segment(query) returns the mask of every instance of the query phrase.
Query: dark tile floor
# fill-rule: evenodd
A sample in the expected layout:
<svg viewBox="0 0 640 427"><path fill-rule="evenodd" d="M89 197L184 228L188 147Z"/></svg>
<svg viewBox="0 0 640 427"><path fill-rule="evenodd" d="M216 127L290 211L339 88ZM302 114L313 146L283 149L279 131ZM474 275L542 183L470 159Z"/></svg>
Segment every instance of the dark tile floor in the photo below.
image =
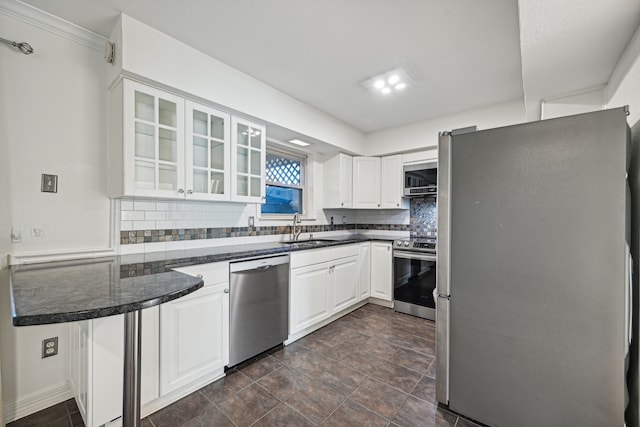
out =
<svg viewBox="0 0 640 427"><path fill-rule="evenodd" d="M411 426L472 427L477 425L435 406L435 330L433 322L400 313L371 303L288 346L272 352L228 372L226 377L197 391L144 419L142 425L146 427L254 426L258 427L277 426ZM36 426L83 426L76 404L72 399L12 423L11 427Z"/></svg>

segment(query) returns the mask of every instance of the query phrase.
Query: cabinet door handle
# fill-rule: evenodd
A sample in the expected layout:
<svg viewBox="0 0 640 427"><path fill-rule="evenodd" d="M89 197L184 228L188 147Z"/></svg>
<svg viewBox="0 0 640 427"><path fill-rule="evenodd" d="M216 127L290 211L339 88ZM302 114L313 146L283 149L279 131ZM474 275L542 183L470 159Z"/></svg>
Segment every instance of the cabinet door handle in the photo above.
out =
<svg viewBox="0 0 640 427"><path fill-rule="evenodd" d="M399 203L397 203L397 207L399 207Z"/></svg>
<svg viewBox="0 0 640 427"><path fill-rule="evenodd" d="M177 192L181 194L184 193L184 189L180 188L176 191L179 191Z"/></svg>
<svg viewBox="0 0 640 427"><path fill-rule="evenodd" d="M224 292L226 294L230 293L229 292L229 289L224 289L223 293Z"/></svg>

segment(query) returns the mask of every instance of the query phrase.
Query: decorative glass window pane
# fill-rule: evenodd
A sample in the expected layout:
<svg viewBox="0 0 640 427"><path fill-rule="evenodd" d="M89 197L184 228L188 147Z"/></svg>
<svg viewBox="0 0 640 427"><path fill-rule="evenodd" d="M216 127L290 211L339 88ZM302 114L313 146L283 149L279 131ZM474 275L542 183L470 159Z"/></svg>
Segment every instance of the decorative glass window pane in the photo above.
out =
<svg viewBox="0 0 640 427"><path fill-rule="evenodd" d="M193 133L201 135L207 136L207 120L208 116L206 113L195 110L193 110Z"/></svg>
<svg viewBox="0 0 640 427"><path fill-rule="evenodd" d="M277 183L289 185L300 186L301 184L301 165L299 160L292 159L276 155L271 153L267 153L266 158L266 181L273 183Z"/></svg>
<svg viewBox="0 0 640 427"><path fill-rule="evenodd" d="M155 104L153 96L146 94L141 92L135 91L135 118L145 120L151 122L155 122Z"/></svg>
<svg viewBox="0 0 640 427"><path fill-rule="evenodd" d="M155 130L154 126L138 122L135 122L135 156L155 159Z"/></svg>
<svg viewBox="0 0 640 427"><path fill-rule="evenodd" d="M213 116L211 116L211 131L210 136L214 138L220 139L224 139L224 119L219 117Z"/></svg>
<svg viewBox="0 0 640 427"><path fill-rule="evenodd" d="M177 107L175 103L163 99L159 99L159 122L160 124L172 127L177 127Z"/></svg>

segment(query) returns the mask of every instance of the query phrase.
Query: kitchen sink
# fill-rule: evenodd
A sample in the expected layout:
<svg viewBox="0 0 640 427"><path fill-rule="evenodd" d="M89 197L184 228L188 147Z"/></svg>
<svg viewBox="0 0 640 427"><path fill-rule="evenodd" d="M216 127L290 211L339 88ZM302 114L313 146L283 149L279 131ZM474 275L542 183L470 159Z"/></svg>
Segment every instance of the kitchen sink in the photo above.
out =
<svg viewBox="0 0 640 427"><path fill-rule="evenodd" d="M335 240L327 239L306 239L308 240L287 241L283 241L278 243L285 244L293 245L306 246L320 246L325 244L329 242L335 242Z"/></svg>

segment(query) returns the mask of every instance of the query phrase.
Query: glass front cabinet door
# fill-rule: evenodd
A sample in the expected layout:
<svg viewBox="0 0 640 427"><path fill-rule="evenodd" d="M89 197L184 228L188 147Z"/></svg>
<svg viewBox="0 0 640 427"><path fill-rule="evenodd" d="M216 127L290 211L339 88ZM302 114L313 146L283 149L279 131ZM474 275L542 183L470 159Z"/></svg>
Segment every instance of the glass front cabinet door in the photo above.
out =
<svg viewBox="0 0 640 427"><path fill-rule="evenodd" d="M232 184L231 188L233 200L251 203L265 203L265 176L264 172L266 153L266 146L265 127L232 116L232 139L234 146L232 153Z"/></svg>
<svg viewBox="0 0 640 427"><path fill-rule="evenodd" d="M230 124L231 118L229 114L186 100L186 177L187 199L230 201L231 197L229 173L230 169Z"/></svg>
<svg viewBox="0 0 640 427"><path fill-rule="evenodd" d="M179 198L184 196L184 99L129 80L124 80L124 115L124 179L125 195Z"/></svg>

